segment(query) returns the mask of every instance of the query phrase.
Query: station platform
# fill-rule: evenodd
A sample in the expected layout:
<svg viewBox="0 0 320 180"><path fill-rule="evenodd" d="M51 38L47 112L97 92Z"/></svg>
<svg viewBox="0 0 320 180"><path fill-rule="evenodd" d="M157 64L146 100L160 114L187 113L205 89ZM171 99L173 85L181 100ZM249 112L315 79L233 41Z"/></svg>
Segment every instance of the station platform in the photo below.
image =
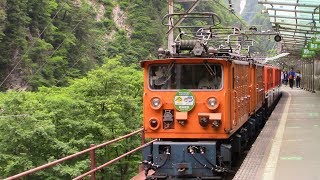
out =
<svg viewBox="0 0 320 180"><path fill-rule="evenodd" d="M259 135L233 179L238 180L299 180L303 179L312 180L320 180L320 97L320 93L313 93L301 89L285 87L282 87L282 97Z"/></svg>

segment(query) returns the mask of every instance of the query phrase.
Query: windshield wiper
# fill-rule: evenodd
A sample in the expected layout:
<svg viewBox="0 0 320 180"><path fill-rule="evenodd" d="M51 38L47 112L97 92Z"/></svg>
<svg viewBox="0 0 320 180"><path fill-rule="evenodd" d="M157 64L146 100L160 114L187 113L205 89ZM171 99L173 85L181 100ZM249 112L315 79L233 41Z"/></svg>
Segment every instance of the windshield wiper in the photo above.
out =
<svg viewBox="0 0 320 180"><path fill-rule="evenodd" d="M167 77L171 77L172 74L171 71L175 64L174 62L171 62L165 74Z"/></svg>
<svg viewBox="0 0 320 180"><path fill-rule="evenodd" d="M169 79L170 79L172 74L171 71L175 64L174 62L171 62L168 67L163 76L156 80L155 83L157 85L162 85L166 84Z"/></svg>
<svg viewBox="0 0 320 180"><path fill-rule="evenodd" d="M206 68L210 74L211 76L215 76L216 74L217 73L213 71L211 67L208 63L209 62L204 62L204 64Z"/></svg>

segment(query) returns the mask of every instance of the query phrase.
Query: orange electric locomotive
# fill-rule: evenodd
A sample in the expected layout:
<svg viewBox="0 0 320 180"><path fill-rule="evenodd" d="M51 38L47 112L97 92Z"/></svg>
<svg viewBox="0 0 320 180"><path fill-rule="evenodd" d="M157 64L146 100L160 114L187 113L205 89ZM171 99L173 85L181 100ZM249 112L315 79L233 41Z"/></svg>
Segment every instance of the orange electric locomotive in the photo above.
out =
<svg viewBox="0 0 320 180"><path fill-rule="evenodd" d="M143 124L146 138L159 139L143 150L144 165L147 175L151 168L156 172L146 177L148 179L185 178L212 179L221 177L226 173L231 171L231 164L235 155L240 154L254 137L262 126L267 115L266 112L272 107L279 96L280 76L280 70L275 67L262 65L247 57L233 52L231 48L210 48L204 39L212 36L214 30L210 28L200 28L193 39L184 40L179 38L175 40L173 53L160 49L159 54L160 59L140 62L144 72L143 115Z"/></svg>
<svg viewBox="0 0 320 180"><path fill-rule="evenodd" d="M262 105L264 100L262 97L264 93L262 77L258 78L255 73L262 71L263 66L256 65L249 62L236 60L229 60L225 58L170 58L170 59L146 61L143 62L145 85L144 83L143 105L145 134L147 138L164 138L223 139L227 139L245 123Z"/></svg>

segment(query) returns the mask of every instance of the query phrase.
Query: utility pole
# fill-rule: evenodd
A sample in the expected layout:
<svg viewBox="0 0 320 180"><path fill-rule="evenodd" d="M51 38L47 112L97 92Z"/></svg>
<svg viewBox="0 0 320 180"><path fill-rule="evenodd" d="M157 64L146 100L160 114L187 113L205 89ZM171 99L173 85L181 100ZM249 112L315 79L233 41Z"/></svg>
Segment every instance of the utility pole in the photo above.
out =
<svg viewBox="0 0 320 180"><path fill-rule="evenodd" d="M172 44L174 39L173 29L181 23L187 16L183 17L182 17L175 23L173 22L173 18L169 17L168 19L169 23L168 21L169 26L168 31L168 49L171 53L173 50ZM177 2L189 2L194 3L191 6L185 13L189 13L193 11L200 2L201 0L179 0L175 0ZM168 10L169 14L173 14L174 12L174 8L173 4L174 4L174 0L169 0L168 1ZM208 1L206 0L202 0L203 1Z"/></svg>

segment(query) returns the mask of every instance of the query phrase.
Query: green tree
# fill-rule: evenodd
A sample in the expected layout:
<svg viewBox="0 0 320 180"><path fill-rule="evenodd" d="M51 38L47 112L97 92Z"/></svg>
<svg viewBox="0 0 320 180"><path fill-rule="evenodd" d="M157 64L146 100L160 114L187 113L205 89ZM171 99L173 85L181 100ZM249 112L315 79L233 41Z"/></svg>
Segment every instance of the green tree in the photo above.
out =
<svg viewBox="0 0 320 180"><path fill-rule="evenodd" d="M4 34L3 31L5 27L6 14L5 9L6 4L6 0L0 0L0 42Z"/></svg>
<svg viewBox="0 0 320 180"><path fill-rule="evenodd" d="M35 0L9 1L1 0L0 9L0 63L1 67L0 72L1 76L0 81L2 81L15 66L15 70L10 75L14 81L16 76L20 78L24 81L23 83L30 87L30 90L36 90L40 86L50 86L57 85L62 86L67 85L68 79L82 77L91 69L103 63L104 47L101 40L105 33L101 26L96 21L96 14L93 8L97 4L89 5L87 1L82 1L78 4L71 0Z"/></svg>
<svg viewBox="0 0 320 180"><path fill-rule="evenodd" d="M139 61L156 57L154 56L158 48L164 44L166 38L165 33L166 27L161 25L161 18L165 15L166 9L166 2L156 1L137 1L139 0L133 2L125 0L126 1L120 1L120 6L124 12L126 12L128 17L126 22L133 30L131 36L127 38L127 34L122 30L118 30L116 35L114 37L115 40L108 44L107 51L109 57L114 57L119 55L122 57L121 62L127 65L134 63L136 65Z"/></svg>
<svg viewBox="0 0 320 180"><path fill-rule="evenodd" d="M131 66L122 66L119 58L113 59L106 59L104 65L96 70L90 71L87 77L72 81L70 87L64 88L55 87L51 88L41 87L38 92L16 92L12 91L0 94L0 108L1 112L0 121L0 161L2 165L0 169L1 178L9 176L46 163L87 148L93 143L98 144L103 142L125 134L141 127L142 87L142 72ZM34 179L69 179L89 170L89 163L88 156L82 156L77 159L66 162L53 168L30 175L29 178ZM100 178L112 177L128 179L131 175L137 171L134 167L138 167L139 156L131 156L112 167L103 170L96 175ZM101 164L137 146L140 142L139 138L137 137L129 140L118 143L101 150L97 151L97 161Z"/></svg>
<svg viewBox="0 0 320 180"><path fill-rule="evenodd" d="M6 16L5 26L3 32L4 36L2 38L0 42L0 65L8 65L12 57L14 63L16 63L18 55L23 52L27 44L26 38L27 34L26 26L30 21L30 17L27 16L27 0L22 0L20 1L8 1L8 2L2 1L1 7L5 7L6 12L2 12L2 22ZM5 69L1 69L2 71Z"/></svg>

